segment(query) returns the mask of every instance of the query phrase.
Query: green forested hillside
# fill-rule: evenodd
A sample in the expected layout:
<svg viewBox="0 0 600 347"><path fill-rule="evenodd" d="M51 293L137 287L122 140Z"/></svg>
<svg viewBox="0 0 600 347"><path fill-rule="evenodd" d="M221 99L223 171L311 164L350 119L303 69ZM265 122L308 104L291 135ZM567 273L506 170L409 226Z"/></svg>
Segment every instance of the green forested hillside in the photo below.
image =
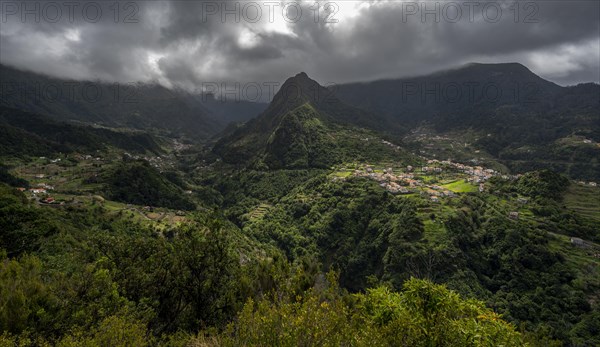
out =
<svg viewBox="0 0 600 347"><path fill-rule="evenodd" d="M490 194L465 193L457 200L451 200L438 207L417 196L394 196L366 178L331 179L330 170L287 170L225 176L216 173L212 182L222 216L198 211L183 222L154 230L151 223L130 222L126 214L112 212L112 204L102 202L56 209L38 206L10 187L2 186L2 247L6 252L2 273L5 285L18 289L3 297L11 303L4 313L19 320L4 318L5 340L56 341L60 346L111 341L111 331L118 331L139 344L200 342L212 345L260 344L265 339L287 345L305 339L334 344L353 336L348 344L361 345L366 341L383 345L398 338L410 345L428 340L451 345L524 344L547 346L553 339L586 346L594 346L598 324L597 307L592 299L599 289L598 262L563 238L577 228L587 240L598 240L597 231L572 211L570 216L551 212L560 205L564 180L546 173L528 175L515 182L499 181L490 186ZM516 204L514 195L528 197L531 216L518 221L510 219L498 199ZM466 298L476 298L484 303L467 302L445 289L453 289ZM334 269L339 275L339 280L321 274ZM517 327L505 324L483 304ZM426 298L437 306L421 306ZM130 191L144 191L132 182ZM455 314L461 310L474 321ZM282 317L290 317L290 324L282 324ZM27 301L19 301L15 295L25 295ZM149 178L132 170L143 181ZM320 317L317 325L312 317Z"/></svg>
<svg viewBox="0 0 600 347"><path fill-rule="evenodd" d="M242 163L274 169L285 168L326 168L337 163L359 157L366 158L398 155L388 146L381 144L381 135L371 129L384 130L388 124L384 119L374 114L370 114L339 101L332 92L321 86L303 72L285 82L265 112L222 138L215 144L213 151L229 163Z"/></svg>
<svg viewBox="0 0 600 347"><path fill-rule="evenodd" d="M493 196L464 195L460 200L452 201L440 212L435 212L419 198L394 196L381 189L378 185L362 179L353 179L336 183L323 176L309 179L260 213L253 212L256 205L243 208L235 218L241 221L242 230L263 243L270 244L284 251L289 258L296 259L309 255L319 258L325 268L340 270L340 285L353 291L362 291L375 281L390 283L398 290L410 276L433 279L471 296L482 299L514 322L543 336L551 336L565 340L584 341L592 339L594 328L583 334L584 326L598 324L591 301L599 289L597 260L584 257L587 270L581 273L564 252L571 246L553 235L559 233L579 236L596 241L599 236L595 227L575 215L561 215L553 210L558 205L537 191L561 191L554 181L535 180L525 177L509 188L504 182L499 188L507 191L505 199L510 199L510 189L538 199L529 206L538 217L535 222L511 220L503 207L499 212L498 204Z"/></svg>
<svg viewBox="0 0 600 347"><path fill-rule="evenodd" d="M78 150L96 151L112 146L126 150L142 153L146 152L161 153L161 148L156 139L146 133L138 132L122 132L100 128L95 128L87 126L80 126L62 122L58 122L46 117L10 108L0 107L0 131L2 135L0 139L0 147L2 155L25 156L41 156L53 154L60 152L70 152Z"/></svg>
<svg viewBox="0 0 600 347"><path fill-rule="evenodd" d="M465 300L443 286L435 285L428 281L413 279L407 281L400 293L394 292L385 287L372 288L364 294L341 295L331 273L322 283L322 289L313 288L297 298L276 297L271 301L247 302L243 309L237 322L229 326L225 333L213 339L198 339L203 343L229 346L266 344L284 346L306 345L311 346L335 346L339 345L360 346L388 346L392 345L415 346L447 345L458 346L502 345L507 346L520 346L526 343L523 336L514 331L514 327L501 320L499 316L475 300Z"/></svg>
<svg viewBox="0 0 600 347"><path fill-rule="evenodd" d="M275 249L262 246L216 215L197 214L187 223L161 233L139 224L126 222L100 206L63 210L39 208L27 201L21 193L3 184L0 188L0 221L3 232L1 247L11 253L2 252L0 266L0 321L2 345L46 345L69 346L94 345L127 346L182 346L200 343L206 345L261 345L267 342L292 346L303 340L308 344L331 345L346 341L349 345L387 344L398 339L424 346L435 341L456 345L467 342L474 346L501 343L514 347L533 336L523 336L480 302L463 299L441 286L422 280L410 280L399 295L382 286L363 294L351 295L338 287L333 273L324 277L308 258L290 263ZM13 225L13 218L21 215L21 225ZM16 248L25 242L28 248Z"/></svg>
<svg viewBox="0 0 600 347"><path fill-rule="evenodd" d="M164 207L176 209L193 210L195 205L183 196L182 188L170 181L147 163L143 161L136 162L126 162L109 171L105 172L105 176L104 181L106 185L106 189L107 197L113 200L139 205L144 205Z"/></svg>
<svg viewBox="0 0 600 347"><path fill-rule="evenodd" d="M448 136L452 133L478 132L474 145L477 150L485 151L515 172L548 169L564 173L575 179L600 180L600 170L598 162L600 155L600 111L600 85L591 83L562 87L541 78L519 63L504 64L471 64L458 68L418 77L341 85L334 88L336 97L344 102L371 112L381 114L409 129L424 125L431 126L440 136ZM420 143L425 146L431 143L431 139L425 139ZM457 140L463 144L463 139L459 136Z"/></svg>

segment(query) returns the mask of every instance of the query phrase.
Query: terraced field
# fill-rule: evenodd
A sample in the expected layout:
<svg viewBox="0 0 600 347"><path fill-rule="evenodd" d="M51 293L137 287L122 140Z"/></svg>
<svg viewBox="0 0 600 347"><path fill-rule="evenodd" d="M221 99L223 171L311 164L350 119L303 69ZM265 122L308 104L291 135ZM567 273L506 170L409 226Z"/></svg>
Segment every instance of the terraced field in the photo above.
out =
<svg viewBox="0 0 600 347"><path fill-rule="evenodd" d="M600 222L600 188L588 186L572 183L569 187L564 196L564 202L568 208L576 211L584 217L596 222Z"/></svg>
<svg viewBox="0 0 600 347"><path fill-rule="evenodd" d="M262 218L267 212L271 206L272 205L264 204L260 204L257 208L247 214L248 218L251 220Z"/></svg>

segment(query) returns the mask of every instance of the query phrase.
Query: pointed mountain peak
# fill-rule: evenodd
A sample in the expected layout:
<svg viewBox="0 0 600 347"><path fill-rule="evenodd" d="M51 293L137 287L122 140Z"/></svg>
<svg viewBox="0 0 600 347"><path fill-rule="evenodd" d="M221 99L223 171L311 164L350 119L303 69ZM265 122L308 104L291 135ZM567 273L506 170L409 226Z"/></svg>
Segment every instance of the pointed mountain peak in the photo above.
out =
<svg viewBox="0 0 600 347"><path fill-rule="evenodd" d="M312 79L304 72L300 72L294 76L287 79L285 83L292 83L304 85L319 85L319 83Z"/></svg>
<svg viewBox="0 0 600 347"><path fill-rule="evenodd" d="M312 79L304 72L300 72L294 76L287 79L282 86L282 90L286 88L297 88L301 89L308 88L324 88L319 83Z"/></svg>
<svg viewBox="0 0 600 347"><path fill-rule="evenodd" d="M298 78L309 79L308 75L304 72L299 72L301 73L296 74L295 78Z"/></svg>
<svg viewBox="0 0 600 347"><path fill-rule="evenodd" d="M306 73L301 72L287 79L275 95L271 104L271 108L277 109L277 113L286 112L305 103L309 102L315 104L320 104L326 100L330 102L333 97L331 91L324 87L314 80L309 77Z"/></svg>

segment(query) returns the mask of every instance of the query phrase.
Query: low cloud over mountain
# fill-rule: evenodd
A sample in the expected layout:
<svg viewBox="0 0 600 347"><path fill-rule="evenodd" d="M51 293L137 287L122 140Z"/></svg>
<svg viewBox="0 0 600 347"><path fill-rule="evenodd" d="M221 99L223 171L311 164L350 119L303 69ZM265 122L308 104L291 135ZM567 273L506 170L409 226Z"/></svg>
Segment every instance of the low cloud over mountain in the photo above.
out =
<svg viewBox="0 0 600 347"><path fill-rule="evenodd" d="M3 1L1 9L0 44L0 61L5 64L64 77L125 82L154 80L168 86L175 85L189 89L202 89L204 83L225 83L224 88L235 88L235 83L283 82L292 71L304 71L318 77L321 84L369 80L422 74L472 61L489 62L520 61L541 76L562 85L600 80L599 3L595 1L565 1L429 2L381 1L364 2L344 1L319 2L318 8L313 1L278 3L265 2L201 1L77 2L73 2Z"/></svg>

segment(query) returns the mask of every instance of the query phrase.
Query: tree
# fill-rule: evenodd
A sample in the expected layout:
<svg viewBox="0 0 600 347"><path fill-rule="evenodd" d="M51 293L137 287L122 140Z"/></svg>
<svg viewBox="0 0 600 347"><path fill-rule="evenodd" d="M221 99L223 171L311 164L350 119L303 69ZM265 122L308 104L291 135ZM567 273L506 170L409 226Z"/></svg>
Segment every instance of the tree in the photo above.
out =
<svg viewBox="0 0 600 347"><path fill-rule="evenodd" d="M437 285L425 280L409 279L401 292L393 292L386 287L372 288L365 293L349 295L339 289L335 275L330 272L324 282L297 296L277 296L257 301L249 300L235 322L222 334L214 336L218 344L228 346L241 345L318 346L421 346L425 347L444 346L521 346L526 345L522 337L511 324L504 321L495 313L476 300L465 300L442 285Z"/></svg>

